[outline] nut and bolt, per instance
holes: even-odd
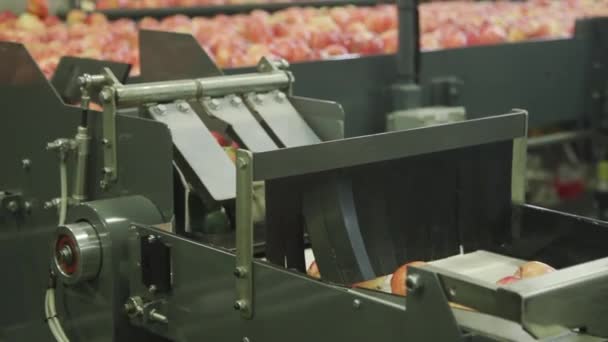
[[[216,99],[210,99],[212,100],[208,100],[207,103],[208,107],[213,110],[217,110],[220,106],[220,101]]]
[[[362,303],[361,302],[359,299],[354,299],[353,302],[353,307],[355,310],[360,308]]]
[[[152,284],[153,285],[150,285],[148,289],[149,293],[154,294],[158,291],[156,290],[158,290],[156,285]]]
[[[154,114],[160,115],[164,115],[165,114],[167,109],[165,105],[159,104],[157,105],[152,107],[151,110]]]
[[[285,101],[286,97],[285,93],[281,92],[282,91],[277,91],[276,95],[275,96],[276,101],[280,103]]]
[[[420,276],[416,274],[411,274],[413,275],[408,275],[406,279],[406,286],[408,293],[414,293],[422,288],[422,285],[420,280]]]
[[[26,158],[21,161],[22,168],[26,170],[29,170],[31,166],[31,160]]]
[[[184,101],[181,101],[177,103],[177,108],[180,112],[185,113],[189,112],[190,108],[189,104],[188,103]]]
[[[160,313],[155,309],[153,309],[149,311],[148,316],[150,320],[160,323],[167,324],[168,322],[168,318],[164,315]]]
[[[233,307],[236,310],[240,310],[242,311],[247,309],[247,302],[244,300],[236,300]]]
[[[143,314],[143,301],[140,297],[134,296],[136,297],[130,297],[124,305],[124,309],[128,316],[132,318],[133,318],[142,314]]]
[[[259,103],[257,104],[262,104],[264,100],[264,96],[261,94],[256,94],[254,97],[254,102]]]
[[[247,275],[247,271],[244,267],[240,266],[238,267],[236,267],[233,273],[235,277],[239,278],[243,278]]]
[[[236,96],[232,96],[230,103],[234,106],[238,107],[241,103],[242,105],[242,99],[238,96],[234,95]]]
[[[18,202],[13,200],[9,202],[8,203],[6,207],[8,211],[12,213],[16,213],[19,209],[19,204],[17,203]]]

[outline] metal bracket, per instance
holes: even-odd
[[[254,194],[253,187],[253,156],[250,151],[239,149],[237,153],[237,185],[236,208],[236,267],[234,271],[236,278],[236,300],[234,304],[234,308],[240,311],[242,319],[253,319],[253,228],[252,203]]]
[[[514,204],[525,204],[526,188],[526,171],[527,149],[527,118],[526,120],[526,125],[522,136],[514,139],[513,142],[512,161],[511,180],[511,199]],[[512,219],[512,237],[519,237],[521,233],[521,217],[515,216]],[[514,211],[514,215],[518,215],[518,211]]]
[[[104,165],[102,170],[103,178],[100,182],[100,187],[104,190],[117,181],[118,177],[117,143],[116,130],[116,118],[117,112],[115,88],[123,86],[108,67],[103,69],[103,83],[106,84],[103,88],[100,94],[100,98],[103,103],[103,113],[102,124],[103,136],[102,140],[104,159]]]

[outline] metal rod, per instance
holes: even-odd
[[[419,70],[419,27],[418,4],[418,0],[397,0],[398,14],[398,37],[397,66],[397,72],[399,77],[402,82],[413,83],[417,83]]]
[[[585,130],[586,131],[574,131],[562,132],[535,137],[528,139],[528,147],[533,148],[563,143],[589,138],[593,136],[593,132]]]
[[[76,164],[76,173],[73,194],[73,198],[77,203],[81,203],[87,199],[86,188],[86,184],[87,165],[89,153],[89,149],[90,137],[88,133],[88,129],[85,127],[78,127],[78,131],[75,138],[77,155]]]
[[[206,96],[221,96],[236,93],[261,92],[284,88],[290,84],[291,78],[288,72],[280,71],[265,73],[253,73],[240,75],[212,77],[189,80],[145,83],[122,86],[116,88],[116,103],[118,107],[122,107],[154,102],[164,102],[187,98],[198,98]]]

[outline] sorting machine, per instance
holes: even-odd
[[[111,68],[78,77],[81,106],[66,105],[20,44],[1,43],[0,98],[5,109],[0,130],[2,165],[0,169],[0,244],[7,277],[3,283],[0,339],[10,341],[284,341],[334,340],[433,341],[607,341],[605,313],[608,295],[607,223],[525,204],[525,171],[528,113],[521,108],[455,123],[344,138],[345,113],[339,103],[293,96],[300,75],[283,62],[263,59],[253,72],[224,75],[202,51],[182,36],[171,40],[164,50],[196,58],[164,59],[171,53],[142,50],[142,82],[125,85]],[[406,298],[350,286],[355,283],[392,272],[398,265],[411,260],[430,260],[430,265],[410,268],[406,282],[409,292]],[[541,260],[558,268],[558,272],[498,287],[487,274],[516,266],[526,260]],[[323,280],[305,275],[304,249],[313,249]],[[233,162],[214,137],[218,133],[239,147]],[[89,110],[89,101],[100,101],[103,112]],[[472,310],[450,308],[449,301],[466,306]]]

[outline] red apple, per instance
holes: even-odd
[[[505,285],[513,283],[518,281],[522,279],[521,278],[517,276],[506,276],[497,281],[497,284],[501,285]]]
[[[27,12],[32,14],[42,19],[48,16],[49,12],[49,8],[48,1],[46,0],[27,0],[27,4],[26,8]]]
[[[532,261],[525,263],[520,266],[515,274],[515,276],[523,279],[528,278],[536,277],[545,274],[550,273],[555,271],[554,268],[544,263],[537,261]]]

